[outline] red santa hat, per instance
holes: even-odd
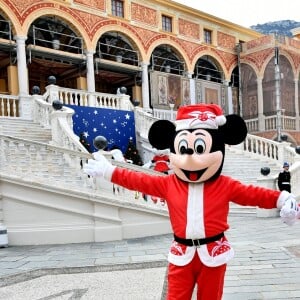
[[[178,110],[177,115],[175,123],[176,127],[176,131],[187,129],[195,129],[199,128],[210,129],[218,129],[218,126],[224,125],[226,123],[226,119],[224,115],[223,116],[223,111],[221,107],[215,104],[197,104],[195,105],[182,106]]]

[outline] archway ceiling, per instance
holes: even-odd
[[[44,59],[33,58],[31,63],[29,64],[29,68],[34,71],[42,74],[51,75],[55,75],[60,77],[71,76],[79,76],[79,69],[77,65],[67,64],[66,64],[59,62],[43,60]]]
[[[132,75],[128,74],[117,73],[109,70],[102,70],[104,69],[98,71],[98,72],[95,76],[102,81],[104,81],[110,83],[114,85],[120,85],[122,84],[127,85],[128,83],[133,81],[134,79]]]

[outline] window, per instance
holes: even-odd
[[[165,16],[163,14],[162,19],[162,28],[163,30],[168,32],[172,32],[172,19],[171,17]]]
[[[124,4],[122,0],[112,0],[111,4],[112,10],[112,15],[120,17],[124,17]]]
[[[207,29],[204,29],[204,42],[208,44],[212,44],[212,31]]]

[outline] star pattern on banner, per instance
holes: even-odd
[[[87,107],[72,105],[66,105],[75,111],[73,118],[73,130],[76,135],[80,136],[81,132],[86,137],[88,141],[92,146],[92,151],[98,151],[93,145],[93,141],[95,137],[100,135],[106,137],[108,144],[108,148],[117,147],[124,153],[126,150],[129,140],[132,139],[136,144],[135,133],[134,113],[130,111],[118,110],[102,108]]]

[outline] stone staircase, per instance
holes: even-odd
[[[14,136],[12,137],[22,138],[38,142],[49,143],[52,137],[51,130],[43,127],[39,124],[33,122],[33,121],[16,118],[0,118],[0,133],[7,135]]]
[[[261,173],[261,167],[270,167],[270,172],[269,176],[277,175],[280,169],[280,166],[274,162],[260,157],[256,157],[233,146],[226,146],[226,153],[222,173],[240,181],[246,184],[250,184],[257,185],[258,183],[257,179],[263,177]],[[256,214],[257,210],[255,207],[241,206],[231,203],[230,208],[230,212],[236,214]]]
[[[262,167],[269,167],[271,170],[271,175],[277,175],[281,168],[275,162],[271,162],[266,159],[256,158],[247,153],[243,152],[239,149],[232,146],[230,147],[226,147],[226,152],[223,169],[223,174],[230,176],[247,184],[257,184],[257,178],[261,176],[260,171]],[[37,142],[48,143],[51,141],[51,130],[43,127],[39,124],[33,122],[33,121],[16,118],[0,118],[0,133],[11,136]],[[55,155],[51,161],[53,166],[53,172],[58,172],[57,167],[62,168],[61,163],[60,155]],[[63,168],[66,169],[66,164]]]
[[[123,189],[117,194],[113,194],[113,185],[105,180],[100,180],[89,177],[82,171],[81,164],[85,162],[89,154],[55,146],[47,142],[51,140],[47,129],[44,135],[49,137],[41,140],[43,129],[30,121],[7,119],[0,122],[6,125],[1,127],[0,140],[0,222],[7,226],[9,234],[9,244],[14,245],[47,244],[65,243],[98,242],[110,240],[116,240],[170,233],[170,225],[166,207],[145,201],[140,193]],[[33,136],[34,131],[38,136]]]
[[[10,138],[7,142],[2,142],[0,151],[3,158],[0,162],[0,174],[7,183],[4,200],[0,201],[0,223],[3,218],[1,208],[7,197],[11,199],[11,220],[7,223],[15,224],[16,219],[21,224],[26,223],[25,229],[17,224],[10,227],[10,236],[12,243],[18,244],[102,241],[106,238],[110,240],[144,236],[146,231],[150,235],[169,232],[169,224],[166,207],[152,203],[152,201],[145,202],[141,194],[137,195],[135,191],[121,190],[118,196],[112,193],[112,184],[103,180],[99,181],[88,177],[82,171],[80,167],[80,161],[85,162],[87,155],[50,145],[51,131],[39,125],[25,120],[0,118],[0,134],[21,138],[21,142]],[[274,164],[255,158],[234,147],[227,147],[223,170],[223,174],[233,177],[247,184],[257,184],[256,178],[261,177],[260,171],[261,167],[269,166],[274,175],[280,168]],[[256,214],[256,209],[252,207],[243,207],[232,204],[230,212],[234,214]],[[36,223],[26,220],[26,215],[35,215]],[[21,193],[17,197],[14,193]],[[39,233],[49,231],[44,234]],[[66,242],[66,233],[68,238]]]
[[[226,152],[223,169],[223,174],[230,176],[238,180],[247,184],[257,184],[257,178],[262,176],[261,171],[261,167],[270,167],[270,172],[269,176],[277,175],[281,168],[277,163],[273,161],[269,161],[268,159],[264,159],[260,157],[259,158],[252,155],[250,153],[244,152],[232,146],[230,147],[226,147]]]
[[[50,177],[52,181],[68,186],[71,189],[78,188],[85,189],[86,185],[80,176],[74,176],[74,169],[70,166],[62,159],[63,153],[53,151],[49,157],[49,149],[41,149],[38,154],[33,144],[29,149],[25,147],[17,149],[13,149],[9,150],[15,152],[14,157],[15,162],[11,161],[11,166],[14,170],[25,173],[28,168],[28,163],[22,154],[27,151],[31,151],[31,156],[33,160],[30,167],[34,169],[39,160],[44,160],[47,156],[47,161],[43,164],[43,168],[37,167],[36,178],[39,182],[47,181]],[[256,158],[234,147],[226,147],[226,152],[222,174],[230,176],[246,184],[257,184],[257,178],[262,176],[259,169],[268,166],[271,170],[271,175],[279,173],[280,167],[273,162]],[[25,120],[14,118],[0,118],[0,133],[18,138],[36,142],[49,143],[51,140],[51,133],[50,129],[43,128],[42,126],[29,120]],[[112,189],[109,185],[100,183],[103,189],[108,191]],[[17,163],[19,158],[19,166]]]

